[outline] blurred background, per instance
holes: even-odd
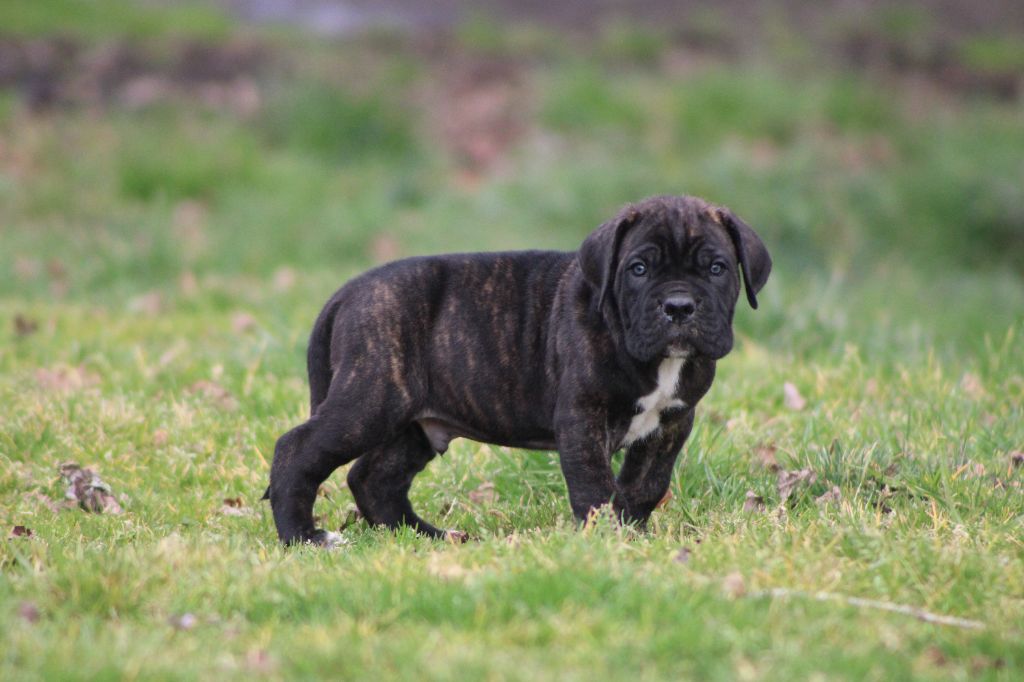
[[[320,304],[343,279],[374,263],[422,253],[537,247],[571,249],[623,203],[658,193],[692,193],[732,207],[761,233],[777,261],[761,313],[739,315],[742,333],[796,353],[839,350],[851,339],[881,354],[932,347],[982,350],[985,333],[1000,334],[1024,315],[1024,6],[1016,0],[870,0],[690,1],[228,0],[177,2],[155,0],[0,0],[0,295],[19,310],[61,301],[154,314],[169,310],[219,312],[246,303],[270,317],[268,327],[305,329]]]

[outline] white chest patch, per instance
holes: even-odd
[[[658,383],[654,390],[649,394],[640,398],[637,403],[641,412],[633,417],[622,443],[624,447],[629,445],[648,436],[659,428],[661,413],[668,408],[679,407],[685,407],[684,402],[675,397],[680,372],[686,359],[685,357],[671,357],[663,360],[658,369]]]

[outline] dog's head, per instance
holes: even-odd
[[[725,356],[733,346],[732,319],[742,280],[750,306],[757,308],[756,294],[764,286],[772,265],[766,246],[751,228],[726,208],[714,206],[694,197],[663,196],[650,198],[624,208],[614,219],[602,225],[585,240],[578,255],[585,281],[593,288],[598,308],[621,326],[627,352],[639,361],[696,353],[715,359]]]

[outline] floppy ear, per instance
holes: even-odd
[[[619,249],[626,231],[639,220],[640,214],[634,210],[627,210],[622,212],[615,218],[603,224],[585,239],[578,253],[578,259],[584,278],[590,286],[599,291],[597,309],[601,310],[606,297],[612,286],[617,266]]]
[[[760,291],[766,282],[771,271],[772,261],[765,245],[752,228],[727,209],[719,208],[717,212],[721,222],[727,231],[734,245],[742,271],[747,299],[752,308],[756,309],[758,305],[756,297],[756,293]]]

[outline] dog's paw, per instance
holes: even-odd
[[[316,530],[310,537],[307,542],[311,544],[314,544],[326,549],[334,549],[349,544],[349,540],[341,534],[336,532],[324,530]]]
[[[456,544],[462,544],[468,542],[470,538],[467,532],[451,529],[444,530],[445,535],[444,537],[449,543]]]

